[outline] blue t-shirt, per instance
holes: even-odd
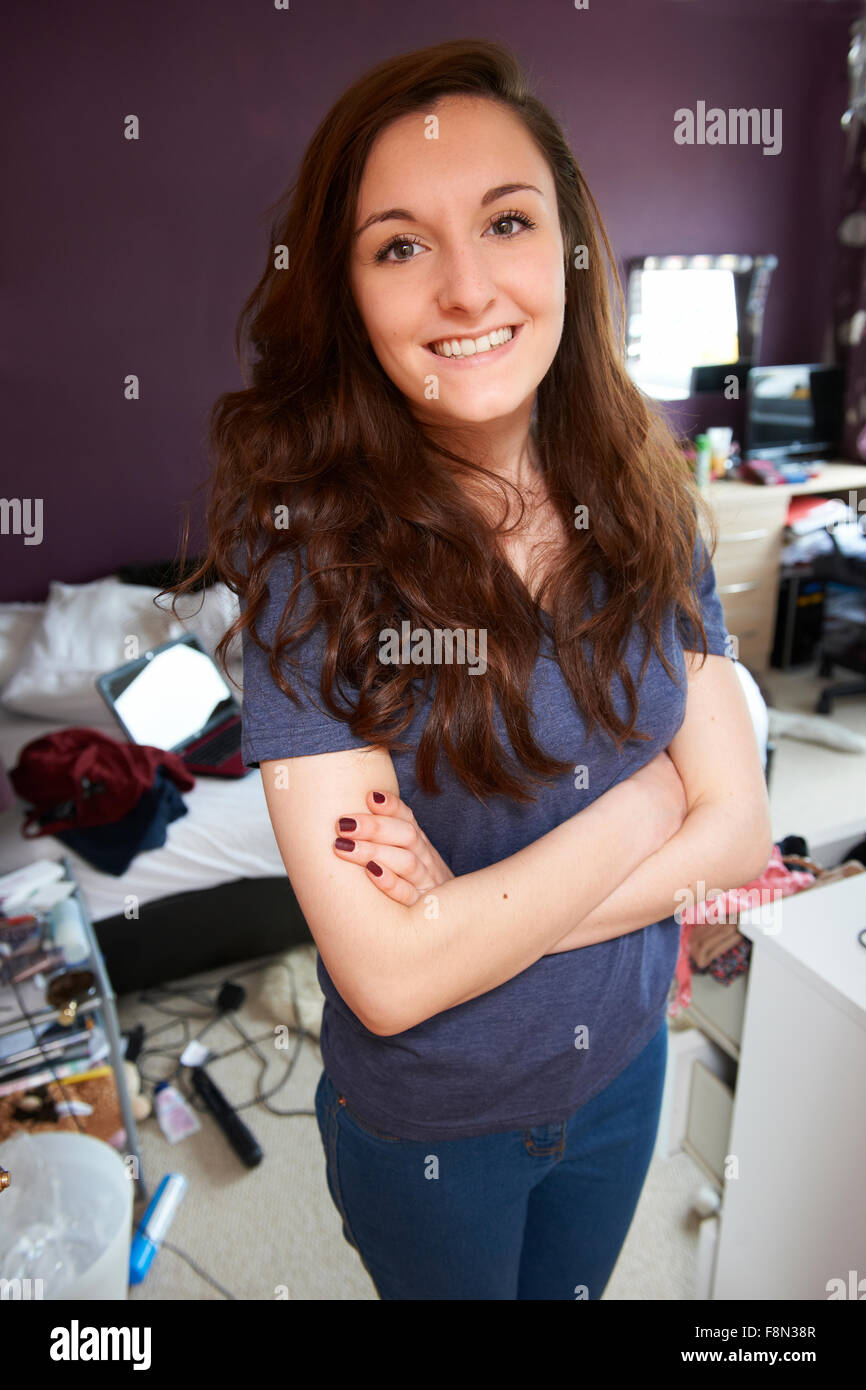
[[[402,1138],[420,1140],[468,1137],[563,1121],[614,1080],[651,1040],[663,1022],[678,953],[680,929],[673,917],[605,942],[544,957],[505,983],[391,1037],[372,1034],[342,999],[318,954],[318,976],[325,998],[320,1046],[325,1069],[353,1112],[371,1127]],[[549,631],[545,631],[530,688],[536,738],[553,756],[588,769],[588,780],[568,772],[537,790],[537,801],[524,806],[497,795],[484,804],[459,781],[442,752],[436,765],[441,795],[424,794],[415,780],[414,756],[430,704],[421,697],[411,726],[401,735],[412,751],[391,753],[401,796],[456,877],[507,858],[581,810],[665,749],[681,726],[687,701],[683,648],[700,650],[671,607],[661,633],[665,654],[683,687],[676,686],[653,650],[639,694],[638,730],[652,733],[652,741],[627,742],[621,754],[597,725],[587,741],[584,722],[553,654]],[[370,746],[323,710],[318,688],[324,630],[320,625],[289,652],[300,659],[307,690],[298,708],[272,682],[265,655],[244,634],[243,761],[254,768],[260,761]],[[726,654],[728,637],[711,565],[697,586],[710,654]],[[269,602],[257,626],[263,641],[269,644],[285,605],[292,580],[293,561],[283,559],[271,569]],[[626,657],[636,688],[647,639],[639,626],[631,634]],[[628,719],[628,701],[617,678],[611,690],[618,713]],[[496,728],[508,754],[514,755],[497,702]],[[306,613],[310,586],[305,577],[298,611]],[[292,689],[299,690],[292,668],[283,664]],[[693,563],[704,551],[699,540]]]

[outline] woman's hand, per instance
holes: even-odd
[[[386,896],[409,907],[434,888],[455,877],[416,822],[413,811],[395,793],[367,792],[368,813],[347,814],[336,821],[337,838],[332,848],[337,857],[364,867],[368,879]],[[345,822],[350,819],[356,823],[351,829]]]

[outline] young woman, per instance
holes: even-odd
[[[762,767],[698,522],[712,522],[662,416],[629,380],[613,331],[601,242],[614,265],[596,206],[557,122],[529,90],[515,57],[496,43],[454,41],[387,61],[352,85],[320,123],[273,227],[266,268],[241,317],[257,356],[248,388],[219,398],[212,423],[217,460],[208,511],[209,565],[240,594],[242,613],[218,650],[241,628],[244,642],[243,758],[260,769],[275,837],[317,948],[325,1002],[316,1106],[332,1200],[382,1299],[600,1299],[628,1230],[653,1150],[666,1060],[666,1003],[678,953],[681,894],[737,887],[764,870],[773,844]]]

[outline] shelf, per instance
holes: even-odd
[[[110,1065],[114,1073],[115,1084],[126,1136],[125,1154],[134,1157],[136,1164],[135,1180],[138,1200],[147,1198],[148,1190],[143,1178],[138,1136],[124,1069],[124,1053],[118,1027],[114,993],[109,981],[100,949],[72,864],[67,856],[63,855],[58,858],[63,865],[66,878],[73,883],[73,892],[69,895],[78,905],[89,949],[88,957],[72,966],[55,967],[50,974],[66,968],[90,970],[95,979],[96,993],[82,1002],[76,1012],[76,1019],[89,1014],[97,1015],[109,1047],[108,1057],[99,1060],[98,1066]],[[6,992],[18,1011],[0,1022],[0,1036],[28,1027],[35,1032],[36,1026],[58,1020],[60,1010],[40,1004],[43,988],[34,983],[34,976],[17,984],[20,1000],[16,995],[16,988],[10,984],[0,986],[2,993]],[[51,1072],[59,1084],[74,1084],[76,1074],[57,1078],[55,1069],[63,1065],[63,1058],[59,1056],[46,1059],[43,1071]],[[30,1085],[45,1085],[31,1077],[21,1076],[21,1090]],[[14,1075],[6,1075],[5,1082],[15,1081]]]

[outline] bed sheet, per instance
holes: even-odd
[[[181,794],[189,812],[168,825],[165,845],[138,854],[122,877],[104,874],[53,835],[26,839],[21,833],[26,807],[21,801],[0,816],[0,874],[43,858],[70,857],[93,922],[124,912],[129,895],[134,895],[140,905],[174,894],[204,889],[241,878],[277,877],[286,875],[269,817],[260,774],[254,769],[246,777],[235,779],[197,777],[194,788]],[[8,771],[14,768],[24,744],[65,726],[13,714],[0,708],[0,754]],[[119,727],[107,712],[106,722],[93,721],[91,726],[117,739]]]

